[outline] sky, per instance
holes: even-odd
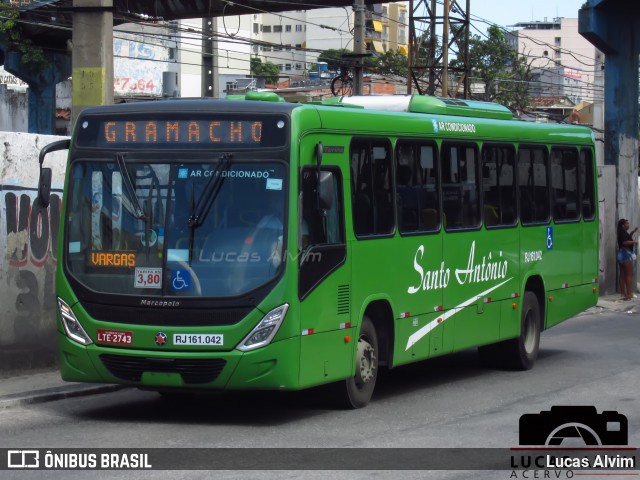
[[[486,33],[487,24],[477,21],[476,17],[481,17],[501,26],[507,27],[519,22],[544,21],[545,16],[549,22],[555,17],[578,18],[578,10],[587,0],[470,0],[470,11],[472,24]],[[480,33],[472,27],[470,31],[471,35]],[[467,5],[464,0],[459,0],[461,6]]]

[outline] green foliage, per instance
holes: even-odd
[[[406,76],[408,69],[407,57],[397,52],[388,51],[379,56],[363,57],[363,67],[365,72],[376,73],[384,75],[394,74],[395,75]],[[318,62],[327,62],[329,71],[338,72],[342,66],[346,66],[352,69],[355,62],[354,58],[344,57],[345,53],[347,55],[354,53],[346,49],[330,49],[322,52],[318,58]]]
[[[437,60],[436,61],[435,65],[442,65],[442,48],[440,38],[436,35],[432,44],[430,35],[428,31],[425,31],[420,40],[416,62],[416,66],[423,67],[428,66],[428,59],[432,57]]]
[[[483,39],[477,35],[472,36],[469,45],[469,59],[472,81],[480,81],[484,83],[485,90],[481,100],[498,102],[520,113],[528,108],[529,101],[528,89],[531,78],[531,66],[525,58],[512,49],[503,30],[496,26],[490,26],[487,32],[487,38]],[[463,67],[463,60],[459,57],[450,63],[452,67]]]
[[[6,35],[10,51],[19,52],[22,64],[31,66],[34,70],[43,67],[46,63],[46,59],[42,48],[34,44],[31,39],[27,38],[18,21],[19,17],[19,12],[16,7],[4,3],[0,3],[0,32]]]
[[[277,83],[280,76],[280,71],[279,66],[273,63],[269,62],[263,63],[261,59],[256,57],[252,57],[250,61],[250,68],[251,74],[255,76],[264,78],[266,83],[271,84]]]
[[[406,77],[408,73],[408,60],[406,56],[397,51],[395,52],[388,50],[378,57],[372,60],[372,64],[366,66],[367,71],[377,73],[383,75],[394,75]]]
[[[328,65],[328,71],[336,71],[340,70],[341,66],[346,65],[351,67],[353,60],[348,58],[343,58],[343,55],[348,54],[352,54],[353,52],[349,50],[345,49],[329,49],[322,52],[318,57],[317,62],[326,62]]]

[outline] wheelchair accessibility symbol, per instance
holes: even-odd
[[[185,290],[189,289],[191,285],[191,278],[189,270],[183,270],[179,269],[171,271],[171,288],[176,291]]]
[[[549,250],[553,249],[553,227],[547,227],[546,240],[547,250]]]

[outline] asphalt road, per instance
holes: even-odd
[[[214,395],[169,401],[154,393],[128,389],[110,393],[0,410],[0,448],[120,448],[299,447],[354,448],[458,447],[463,448],[484,447],[507,448],[517,446],[519,418],[522,414],[543,412],[555,405],[594,405],[598,411],[615,410],[627,416],[629,427],[629,446],[640,446],[640,314],[610,313],[582,314],[542,334],[540,357],[534,369],[526,372],[491,370],[480,365],[473,350],[394,369],[381,375],[372,403],[362,410],[345,411],[327,407],[321,391],[314,390],[294,393],[252,392]],[[510,472],[439,472],[393,471],[313,472],[264,470],[247,472],[231,471],[205,474],[209,478],[508,478]],[[203,478],[203,471],[93,472],[0,471],[0,478]]]

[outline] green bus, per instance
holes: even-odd
[[[380,370],[477,346],[481,359],[504,368],[530,369],[537,357],[541,332],[597,303],[599,234],[592,130],[580,126],[531,123],[513,119],[509,109],[490,103],[412,95],[347,97],[306,104],[285,103],[272,93],[251,93],[239,100],[178,100],[91,107],[80,113],[71,139],[49,144],[40,153],[39,203],[48,206],[52,170],[42,167],[47,152],[68,149],[56,277],[57,323],[61,376],[68,381],[120,383],[170,394],[209,389],[261,389],[298,390],[325,384],[335,400],[352,409],[369,403]]]

